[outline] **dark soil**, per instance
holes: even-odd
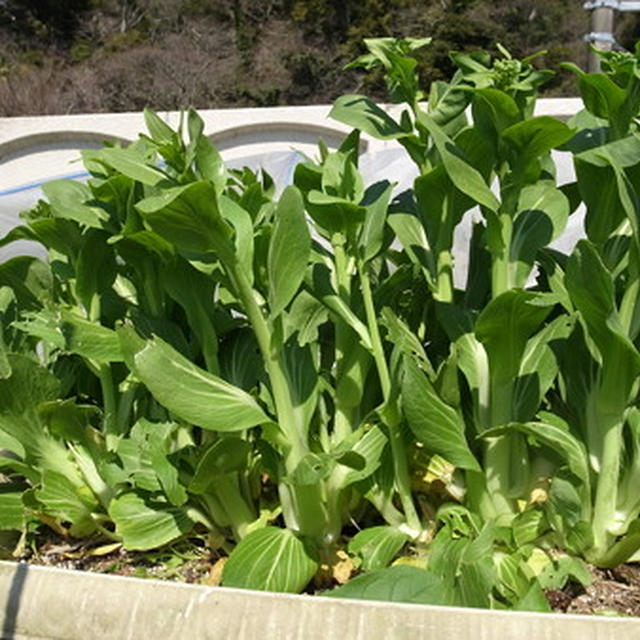
[[[169,580],[195,584],[216,585],[220,582],[217,564],[221,561],[221,556],[202,547],[191,543],[180,544],[152,552],[138,552],[124,550],[119,544],[79,542],[50,538],[36,545],[29,547],[21,556],[8,558],[5,554],[6,559],[21,560],[38,565],[116,575]]]
[[[591,586],[585,587],[571,583],[561,590],[547,590],[546,595],[554,611],[576,614],[590,614],[640,616],[640,566],[626,564],[613,569],[602,570],[594,567],[590,568],[593,579]]]
[[[215,586],[220,583],[222,568],[226,559],[223,555],[208,550],[204,545],[187,542],[154,552],[138,552],[126,551],[116,544],[81,542],[71,542],[62,538],[48,538],[31,545],[18,559],[39,565],[117,575],[169,580],[188,583]],[[606,570],[589,567],[594,582],[586,588],[571,582],[561,590],[547,590],[545,594],[554,612],[575,614],[640,616],[640,566],[628,564]]]

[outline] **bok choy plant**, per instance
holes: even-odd
[[[415,435],[431,450],[468,472],[468,499],[486,518],[512,518],[519,512],[515,500],[525,494],[530,479],[527,446],[520,434],[487,437],[491,429],[509,422],[532,418],[555,375],[547,342],[564,329],[563,319],[546,326],[544,322],[555,301],[542,292],[525,291],[538,251],[563,231],[570,209],[568,198],[555,186],[550,150],[567,142],[574,134],[568,126],[549,117],[531,117],[537,87],[549,76],[532,68],[530,60],[516,61],[508,56],[492,64],[488,55],[452,56],[460,68],[450,85],[434,85],[427,104],[423,107],[413,62],[395,40],[365,41],[371,52],[356,63],[384,67],[389,86],[401,86],[390,95],[407,105],[398,123],[363,96],[344,96],[333,105],[332,116],[379,138],[398,139],[421,171],[412,191],[393,203],[389,223],[404,248],[404,257],[422,273],[432,296],[426,302],[423,318],[437,319],[439,327],[434,330],[424,322],[410,328],[424,340],[433,340],[432,353],[416,360],[413,344],[405,352],[402,395],[406,418]],[[454,233],[466,213],[478,206],[486,223],[477,225],[471,239],[471,260],[466,291],[460,292],[454,289],[452,252]],[[465,413],[471,413],[472,433],[486,439],[481,456],[467,443]],[[462,406],[455,376],[446,373],[460,368],[471,395],[471,406]],[[474,125],[468,125],[464,111],[470,104]],[[544,379],[539,374],[541,360],[547,366]]]
[[[638,115],[640,108],[640,48],[633,54],[603,53],[603,74],[576,72],[585,108],[567,123],[534,113],[537,91],[550,75],[499,47],[499,55],[454,53],[455,76],[422,92],[412,54],[430,40],[379,38],[365,41],[368,52],[352,65],[382,71],[396,110],[386,111],[361,94],[340,97],[330,115],[353,129],[337,149],[319,143],[319,155],[296,165],[292,185],[275,185],[266,172],[228,171],[194,110],[186,111],[176,131],[151,111],[144,112],[148,133],[133,144],[83,152],[88,182],[55,181],[42,187],[46,199],[22,215],[23,223],[0,239],[0,246],[26,238],[47,248],[48,262],[22,256],[0,264],[0,529],[32,530],[39,521],[66,535],[107,539],[134,550],[150,550],[190,535],[228,556],[222,576],[223,585],[300,592],[342,556],[359,575],[331,595],[501,608],[547,609],[542,590],[590,580],[581,558],[606,568],[640,555],[639,439],[640,227]],[[359,165],[362,137],[400,143],[417,169],[414,187],[401,194],[385,177],[366,185]],[[586,236],[568,256],[551,247],[583,204]],[[466,283],[457,277],[453,241],[471,220]],[[553,154],[573,154],[576,181],[559,186]]]

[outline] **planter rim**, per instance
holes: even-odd
[[[140,640],[163,638],[211,638],[229,640],[295,640],[336,640],[346,638],[357,640],[438,640],[479,637],[483,640],[596,640],[640,639],[640,619],[631,618],[489,610],[276,593],[162,581],[0,561],[0,637],[16,640],[42,638],[73,640],[87,638],[129,638]]]

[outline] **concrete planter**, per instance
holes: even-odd
[[[98,640],[102,639],[161,640],[187,639],[194,640],[498,640],[640,640],[640,620],[566,615],[505,612],[333,599],[196,586],[0,562],[0,626],[2,639],[11,640],[33,639]]]

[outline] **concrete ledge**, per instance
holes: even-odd
[[[145,129],[143,113],[121,113],[32,117],[0,118],[0,192],[31,183],[68,175],[79,170],[79,150],[87,148],[99,148],[104,140],[134,141]],[[328,118],[330,105],[249,109],[221,109],[200,111],[207,135],[217,144],[226,160],[295,149],[309,155],[315,155],[317,139],[322,138],[330,148],[336,148],[350,128]],[[541,99],[537,102],[536,113],[566,119],[582,108],[581,99]],[[362,152],[397,147],[395,142],[362,137]],[[158,113],[170,126],[177,127],[180,117],[179,111]],[[403,105],[385,105],[390,114],[399,117]]]
[[[571,640],[640,640],[640,620],[563,615],[504,612],[332,599],[198,586],[71,571],[4,562],[0,562],[0,626],[3,640],[35,639],[98,640],[104,639],[159,640],[195,639],[202,640]]]

